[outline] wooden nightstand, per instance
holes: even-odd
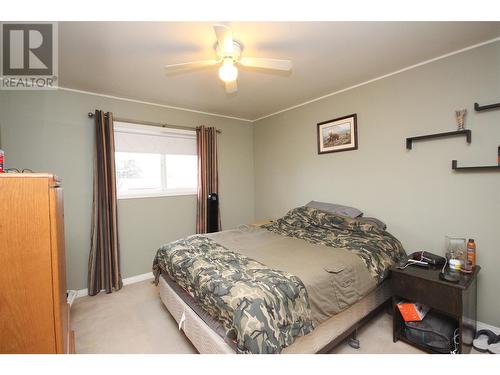
[[[440,268],[423,268],[415,266],[409,266],[405,269],[401,270],[395,267],[391,269],[393,296],[393,341],[401,340],[428,352],[433,352],[410,341],[404,335],[404,321],[396,305],[401,300],[425,304],[431,308],[430,312],[435,311],[453,319],[460,331],[459,353],[469,353],[472,347],[472,342],[476,333],[477,278],[481,266],[476,266],[472,275],[462,274],[458,283],[450,283],[439,279]]]

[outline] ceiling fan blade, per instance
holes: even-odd
[[[234,81],[226,82],[225,81],[225,85],[226,93],[233,93],[237,91],[238,89],[237,85],[237,81],[235,79]]]
[[[292,62],[289,60],[282,60],[278,59],[264,58],[245,57],[240,60],[240,64],[247,67],[252,67],[257,68],[279,70],[286,71],[290,71],[292,68]]]
[[[210,59],[212,60],[204,60],[182,63],[166,65],[164,67],[166,73],[182,70],[184,70],[200,68],[208,66],[216,65],[218,63],[216,60]]]
[[[225,56],[231,56],[233,52],[233,40],[232,33],[231,29],[227,26],[223,25],[214,25],[214,30],[217,38],[218,46],[221,52],[223,52]]]

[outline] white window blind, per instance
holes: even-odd
[[[182,195],[197,194],[197,161],[196,138],[195,130],[182,130],[126,123],[116,121],[114,125],[115,135],[115,157],[117,181],[118,198],[137,198],[157,196]]]
[[[197,155],[196,144],[196,136],[195,131],[186,130],[168,129],[160,127],[130,124],[115,122],[115,150],[119,152],[143,153],[177,155]]]

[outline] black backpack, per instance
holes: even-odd
[[[432,311],[427,313],[422,321],[410,322],[405,322],[404,330],[406,338],[410,341],[419,345],[440,353],[453,353],[457,348],[458,344],[456,344],[454,339],[457,328],[456,322],[450,318]]]

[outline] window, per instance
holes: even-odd
[[[183,195],[197,194],[197,166],[196,135],[195,131],[187,130],[169,129],[158,127],[133,124],[116,121],[114,126],[115,130],[115,158],[118,199],[158,196]]]

